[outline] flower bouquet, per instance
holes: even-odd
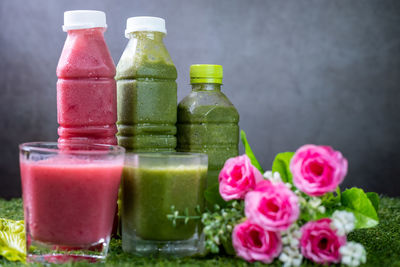
[[[242,130],[241,136],[247,154],[227,160],[219,175],[219,184],[205,192],[207,200],[215,204],[215,209],[202,214],[201,218],[204,225],[204,231],[206,238],[206,248],[213,253],[218,253],[222,247],[227,253],[236,255],[249,262],[259,261],[265,263],[270,263],[276,259],[282,262],[284,266],[300,266],[305,259],[321,264],[339,263],[350,266],[356,266],[366,262],[366,251],[361,244],[347,240],[347,234],[356,229],[373,227],[378,224],[378,216],[379,196],[375,193],[365,193],[362,189],[352,188],[341,192],[339,185],[346,176],[348,163],[341,153],[328,146],[304,145],[295,152],[278,153],[273,163],[271,171],[264,172],[254,155],[246,139],[246,134]]]

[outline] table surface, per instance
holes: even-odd
[[[400,198],[393,198],[381,197],[381,201],[379,210],[380,224],[375,228],[357,230],[350,234],[348,239],[362,243],[366,248],[368,255],[368,263],[361,266],[382,266],[387,267],[392,266],[396,266],[400,267]],[[135,265],[146,266],[245,266],[266,266],[260,263],[251,264],[234,257],[209,255],[205,258],[190,258],[169,260],[167,259],[142,258],[133,256],[122,251],[120,240],[113,240],[111,242],[109,254],[105,263],[98,263],[94,264],[82,263],[65,264],[62,266],[131,266]],[[23,219],[22,203],[21,199],[15,199],[8,201],[0,199],[0,217],[17,220]],[[0,267],[17,266],[26,266],[21,263],[9,262],[0,256]],[[305,262],[302,266],[318,266],[309,262]],[[271,266],[281,266],[280,261],[275,261]],[[38,264],[33,264],[29,266],[42,266]]]

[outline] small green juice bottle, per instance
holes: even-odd
[[[177,150],[183,152],[191,152],[204,153],[208,154],[208,168],[207,187],[211,187],[218,182],[218,175],[226,160],[230,158],[238,155],[239,129],[238,125],[239,119],[239,115],[236,109],[227,97],[221,91],[223,72],[222,66],[218,65],[205,65],[192,65],[190,68],[190,79],[192,87],[192,92],[181,101],[178,106],[177,140],[178,142]]]
[[[117,137],[119,145],[124,147],[129,151],[142,152],[175,151],[176,145],[177,95],[177,85],[175,81],[177,77],[177,71],[163,42],[166,31],[164,19],[155,17],[133,17],[128,19],[125,34],[129,41],[117,66],[117,113],[118,117],[117,126],[118,130]]]

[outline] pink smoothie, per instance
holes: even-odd
[[[57,85],[57,106],[59,129],[58,127],[59,142],[63,143],[67,142],[84,143],[117,144],[115,135],[117,131],[116,125],[117,115],[116,84],[114,79],[115,73],[115,66],[104,39],[104,34],[105,28],[92,28],[88,29],[69,30],[67,38],[58,64],[57,71],[58,80]]]
[[[73,159],[68,159],[57,156],[51,159],[33,162],[22,159],[20,164],[24,206],[26,225],[31,237],[37,241],[69,246],[77,246],[93,244],[109,237],[112,229],[113,220],[116,209],[118,191],[123,165],[122,161],[108,162],[91,162]]]

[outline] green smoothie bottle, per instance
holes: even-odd
[[[157,17],[132,17],[127,20],[127,26],[125,34],[129,41],[117,66],[117,107],[118,119],[117,124],[118,130],[117,137],[119,145],[124,147],[129,151],[142,152],[175,151],[176,143],[177,97],[177,85],[175,81],[177,77],[177,71],[163,42],[163,38],[166,34],[165,20]]]
[[[217,183],[219,173],[227,159],[238,155],[239,129],[238,125],[239,119],[239,115],[236,109],[227,97],[221,91],[223,72],[222,66],[218,65],[192,65],[190,68],[190,77],[192,88],[192,92],[181,101],[178,106],[178,121],[177,126],[178,132],[177,136],[178,142],[177,150],[184,152],[195,152],[208,154],[208,169],[207,186],[210,187]]]

